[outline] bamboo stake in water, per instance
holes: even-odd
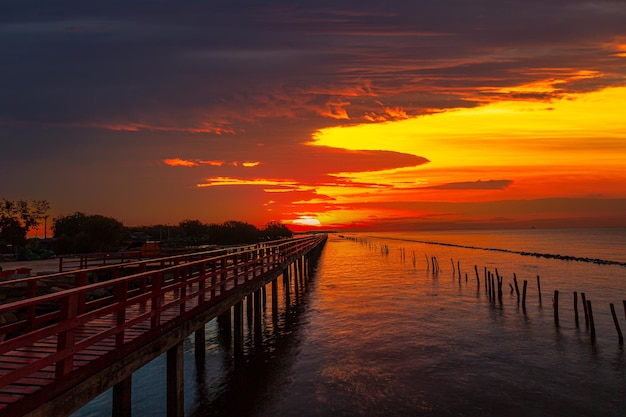
[[[537,275],[537,282],[538,290],[539,302],[541,305],[542,301],[541,292],[540,280],[540,276],[538,275]]]
[[[520,300],[520,293],[518,284],[516,275],[514,272],[514,280],[515,288],[517,296],[518,304]]]
[[[618,336],[620,346],[624,345],[624,341],[623,337],[617,316],[615,310],[614,304],[610,302],[610,306],[611,312]]]
[[[595,331],[595,327],[592,310],[591,302],[592,301],[588,300],[586,301],[587,305],[587,310],[589,318],[589,324],[591,332],[591,336],[594,341],[595,339],[595,335],[596,335]]]
[[[475,270],[477,282],[478,288],[480,288],[480,280],[477,266],[475,264]],[[624,301],[625,309],[625,313],[626,311],[626,301]]]
[[[586,297],[584,292],[581,292],[581,298],[583,306],[585,318],[585,323],[586,327],[589,327],[589,322],[587,304]]]
[[[487,267],[484,267],[484,272],[485,286],[485,290],[488,291],[489,285],[489,280],[488,276]]]
[[[554,317],[555,323],[558,328],[559,325],[558,304],[558,302],[559,291],[555,289],[554,293],[553,306],[554,304]]]
[[[523,290],[522,303],[522,307],[525,312],[526,306],[526,299],[527,287],[528,281],[526,280],[524,280]]]
[[[579,323],[578,304],[578,294],[575,290],[573,293],[574,297],[574,301],[573,304],[575,316],[575,321],[576,327],[579,327]]]

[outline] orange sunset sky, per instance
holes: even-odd
[[[625,227],[626,223],[626,7],[625,1],[387,1],[274,1],[148,2],[10,1],[0,4],[0,198],[50,201],[52,217],[78,211],[115,217],[126,225],[173,224],[192,218],[211,224],[235,219],[262,226],[269,221],[282,221],[296,231],[320,226],[326,229],[395,230],[543,227]]]

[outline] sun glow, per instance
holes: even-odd
[[[302,226],[312,226],[317,227],[321,226],[321,222],[319,220],[312,216],[301,216],[297,219],[293,220],[292,224]]]

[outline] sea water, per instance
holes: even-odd
[[[273,318],[270,306],[264,313],[262,337],[255,336],[252,327],[246,323],[245,359],[234,361],[231,347],[214,322],[208,323],[205,360],[195,359],[192,337],[185,341],[185,415],[189,416],[626,416],[626,362],[608,306],[613,302],[624,333],[626,324],[623,301],[626,297],[626,229],[593,229],[547,230],[531,229],[508,231],[367,233],[331,235],[306,288],[286,299],[281,287],[278,314]],[[160,357],[133,375],[133,416],[165,416],[165,357]],[[77,412],[76,416],[111,416],[110,390]],[[502,298],[490,299],[485,287],[484,271],[497,272],[503,279]],[[585,321],[580,295],[583,291],[592,303],[596,332],[594,339]],[[526,309],[522,307],[513,288],[515,275],[520,287],[527,281]],[[579,324],[574,321],[573,291],[578,293]],[[559,291],[558,322],[553,308],[554,291]]]

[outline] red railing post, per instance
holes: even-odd
[[[204,303],[205,299],[206,277],[206,262],[202,262],[200,265],[199,277],[198,286],[198,305],[202,305]]]
[[[26,327],[27,331],[31,331],[35,329],[35,321],[36,305],[32,304],[27,307]],[[35,298],[37,294],[37,280],[29,280],[27,286],[27,298],[30,299]]]
[[[72,350],[75,343],[75,327],[72,326],[68,329],[63,331],[58,334],[57,349],[58,353],[69,351],[70,353],[56,363],[56,378],[59,378],[67,374],[72,371],[73,367],[74,352]],[[78,311],[78,306],[79,294],[75,293],[71,293],[61,300],[61,304],[59,324],[63,324],[76,318]]]
[[[186,303],[185,299],[187,290],[187,275],[190,269],[186,266],[178,268],[178,273],[180,284],[180,297],[181,303],[179,307],[179,311],[181,315],[185,312],[186,308]]]
[[[212,267],[211,276],[211,299],[214,299],[215,297],[216,273],[217,275],[217,260],[213,259],[211,263]]]
[[[238,264],[239,266],[239,259],[241,255],[238,251],[234,256],[234,262],[233,260],[234,266],[233,270],[234,272],[234,286],[237,287],[239,279],[238,280],[239,270]]]
[[[82,271],[76,274],[75,283],[76,287],[82,287],[87,285],[87,271]],[[80,314],[84,313],[85,304],[86,298],[86,294],[82,291],[78,296],[78,304],[79,308],[77,312]]]
[[[224,294],[226,289],[227,269],[227,264],[228,262],[227,257],[223,257],[221,262],[221,266],[220,283],[221,283],[220,290],[220,296]]]
[[[162,293],[161,295],[163,280],[163,272],[158,272],[153,276],[152,283],[152,287],[151,310],[152,314],[151,323],[151,328],[157,328],[160,324],[160,315],[161,301]]]
[[[128,295],[128,281],[124,281],[116,284],[114,288],[114,295],[115,301],[118,305],[118,308],[116,312],[116,346],[122,346],[124,343],[125,332],[126,310],[126,306],[124,305],[127,299]]]

